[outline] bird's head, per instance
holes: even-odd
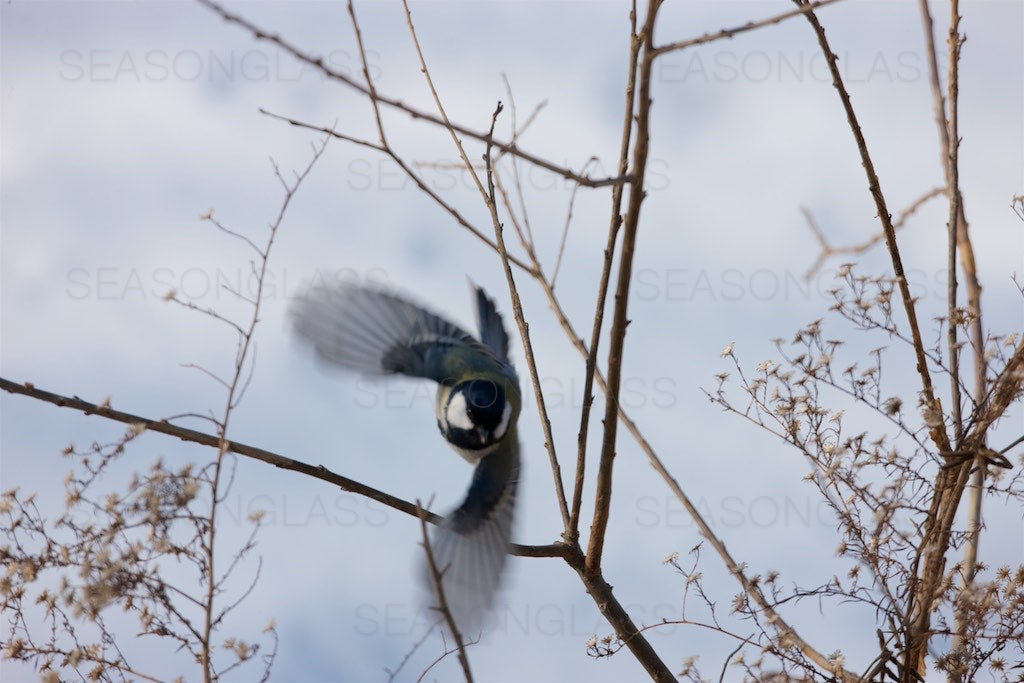
[[[474,378],[457,382],[449,386],[442,385],[438,398],[438,426],[443,436],[458,452],[471,461],[477,460],[485,455],[506,436],[518,413],[518,392],[508,387],[502,382],[487,378]]]

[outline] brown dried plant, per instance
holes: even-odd
[[[84,680],[215,681],[252,661],[245,675],[254,680],[268,681],[279,641],[273,620],[257,635],[263,643],[223,634],[229,616],[256,587],[262,560],[250,561],[263,515],[255,510],[249,517],[252,528],[241,546],[228,550],[217,538],[218,513],[232,486],[237,461],[227,438],[230,418],[243,398],[254,368],[253,347],[270,253],[292,197],[326,147],[326,139],[314,149],[309,166],[287,181],[275,164],[274,171],[284,190],[283,202],[262,246],[226,227],[209,212],[201,217],[221,232],[242,243],[255,254],[250,262],[256,286],[252,296],[228,289],[249,311],[249,318],[239,323],[212,309],[201,308],[169,291],[164,299],[204,315],[236,332],[237,345],[230,371],[224,378],[208,368],[192,365],[225,388],[225,406],[221,415],[179,415],[160,422],[167,426],[184,417],[201,418],[216,426],[215,456],[204,463],[168,466],[161,457],[120,486],[110,486],[127,451],[142,448],[132,443],[147,430],[147,420],[129,420],[129,429],[116,442],[79,449],[70,444],[63,452],[73,463],[65,482],[65,510],[52,523],[37,506],[35,495],[9,490],[0,499],[0,552],[5,570],[0,585],[7,631],[4,637],[4,658],[29,662],[49,680],[61,680],[61,672],[73,672]],[[125,634],[156,638],[170,650],[185,653],[180,676],[152,670]],[[108,401],[94,409],[100,415],[113,412]]]

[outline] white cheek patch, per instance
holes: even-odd
[[[494,436],[495,439],[501,439],[505,434],[509,425],[509,422],[512,410],[511,402],[506,401],[504,406],[501,420],[495,429]]]
[[[468,414],[465,396],[461,391],[453,393],[447,405],[445,416],[449,426],[465,430],[471,430],[475,427]]]

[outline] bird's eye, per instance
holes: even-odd
[[[486,379],[475,379],[457,384],[450,393],[444,413],[445,418],[442,431],[447,439],[454,445],[472,450],[486,447],[500,440],[506,434],[511,414],[511,405],[507,402],[504,389],[500,384]]]

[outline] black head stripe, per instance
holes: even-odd
[[[475,379],[456,384],[450,393],[444,409],[444,419],[439,422],[443,435],[454,446],[468,450],[479,450],[494,444],[503,436],[508,426],[507,404],[504,388],[498,383],[488,379]]]
[[[501,421],[505,405],[505,396],[503,388],[497,383],[486,379],[479,379],[468,382],[468,387],[463,390],[466,400],[469,416],[473,423],[489,430],[495,429]]]

